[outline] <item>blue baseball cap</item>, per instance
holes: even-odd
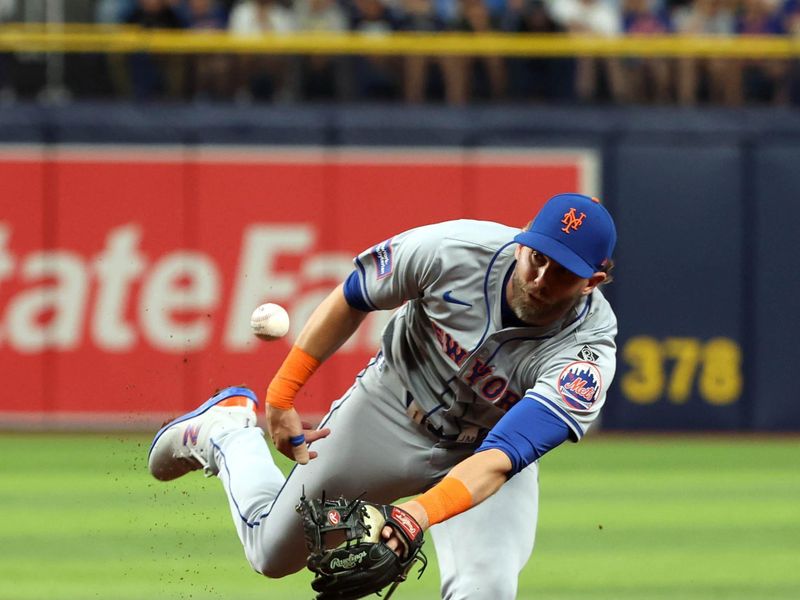
[[[514,237],[514,241],[538,251],[554,260],[579,277],[588,279],[594,273],[601,269],[604,263],[611,258],[617,238],[614,222],[610,214],[600,203],[598,199],[575,193],[565,193],[554,196],[547,201],[535,218],[528,230],[521,232]]]

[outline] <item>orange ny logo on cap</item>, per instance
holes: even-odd
[[[586,215],[582,212],[580,213],[580,217],[576,217],[576,208],[570,208],[570,210],[566,213],[561,221],[565,226],[560,230],[568,234],[572,231],[576,231],[581,226]]]

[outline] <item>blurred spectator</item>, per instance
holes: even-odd
[[[508,7],[508,0],[484,0],[484,3],[493,19],[501,20]]]
[[[671,95],[671,59],[664,57],[627,57],[620,62],[626,81],[626,101],[637,103],[652,101],[661,104],[668,103]],[[657,0],[623,0],[622,8],[623,14],[623,31],[630,36],[643,36],[667,34],[673,29],[668,13],[658,4]]]
[[[17,0],[0,0],[0,23],[6,22],[10,22],[14,17],[16,13],[17,5]]]
[[[777,59],[748,59],[739,63],[743,85],[745,101],[770,102],[777,104],[785,103],[788,99],[787,73],[788,69],[788,61]],[[777,35],[785,33],[783,25],[782,15],[769,0],[742,0],[741,10],[736,19],[735,32],[741,35]]]
[[[281,101],[291,101],[299,96],[299,76],[295,67],[297,61],[290,57],[275,55],[241,55],[238,59],[237,95],[239,99],[273,99]],[[229,30],[234,35],[252,35],[289,33],[295,30],[294,13],[278,0],[241,0],[234,7],[230,15]]]
[[[783,27],[785,31],[796,39],[800,39],[800,0],[786,0],[782,8],[782,13]],[[790,69],[787,83],[789,99],[792,105],[796,105],[800,104],[800,60],[794,58],[790,64]]]
[[[15,93],[11,79],[11,70],[12,58],[10,53],[4,52],[0,52],[0,103],[12,102],[15,98]],[[17,7],[16,0],[0,0],[0,24],[11,21],[15,16]]]
[[[171,1],[166,0],[138,0],[125,19],[125,23],[139,25],[146,28],[158,28],[162,29],[181,28],[185,25],[181,19],[178,12]]]
[[[403,58],[404,76],[404,97],[407,103],[421,103],[431,96],[445,96],[449,104],[463,104],[463,99],[459,91],[463,88],[463,70],[459,68],[455,57],[438,55],[408,55]],[[401,0],[399,6],[398,29],[403,31],[433,33],[445,30],[445,23],[438,12],[434,0]]]
[[[722,58],[683,57],[678,59],[677,86],[677,94],[678,102],[683,105],[693,105],[697,103],[701,90],[705,90],[705,96],[710,103],[731,106],[739,105],[742,100],[742,90],[741,73],[733,60]],[[693,2],[677,8],[673,14],[676,31],[682,34],[729,36],[734,33],[734,17],[732,7],[732,0],[694,0]]]
[[[781,8],[782,21],[782,25],[785,32],[791,35],[796,36],[800,35],[800,0],[785,0]]]
[[[215,0],[185,0],[181,6],[184,18],[188,28],[198,30],[223,30],[227,28],[227,14],[221,4]]]
[[[381,55],[353,56],[356,91],[358,97],[364,99],[395,99],[398,95],[401,67],[401,62],[397,57]],[[351,30],[365,35],[379,36],[386,35],[398,29],[399,25],[396,15],[380,0],[353,0],[349,7],[350,13],[349,18]]]
[[[332,32],[341,32],[347,30],[347,18],[343,9],[336,0],[295,0],[294,4],[295,16],[298,30],[307,31]]]
[[[486,55],[478,57],[453,57],[453,66],[460,74],[452,79],[461,87],[451,95],[457,103],[464,104],[474,95],[485,99],[499,100],[505,96],[507,80],[504,59],[498,55]],[[500,23],[492,17],[484,0],[459,0],[460,12],[460,17],[453,26],[453,30],[474,33],[488,33],[500,30]]]
[[[230,15],[233,8],[237,2],[237,0],[220,0],[220,4],[223,8],[226,15]]]
[[[15,18],[17,7],[17,0],[0,0],[0,23],[11,22]]]
[[[572,83],[574,79],[575,61],[571,58],[522,58],[510,57],[506,61],[508,71],[509,93],[510,97],[532,97],[538,100],[564,100],[572,97]],[[508,0],[507,9],[502,15],[501,30],[508,33],[563,33],[565,29],[552,18],[543,0]]]
[[[622,26],[620,12],[611,5],[601,0],[551,0],[551,14],[553,19],[569,32],[580,35],[613,36],[620,34]],[[625,101],[628,96],[626,83],[620,60],[616,58],[578,57],[576,63],[575,87],[579,101],[588,102],[608,96],[617,101]]]
[[[130,56],[129,63],[134,98],[138,100],[149,100],[166,94],[169,98],[177,98],[181,95],[184,79],[184,64],[183,57],[174,54],[170,55],[158,56],[147,53],[135,53]],[[126,23],[152,29],[178,29],[186,26],[175,9],[168,0],[139,0],[124,20]]]
[[[257,35],[263,33],[281,33],[290,32],[295,29],[293,14],[285,5],[277,0],[240,0],[234,6],[231,12],[229,26],[230,31],[237,35]]]
[[[350,62],[343,56],[307,55],[301,58],[302,86],[303,97],[307,99],[326,99],[335,98],[341,100],[348,100],[353,96]],[[336,0],[295,0],[294,7],[297,30],[302,31],[328,33],[339,33],[347,31],[348,24],[345,12]]]
[[[391,8],[390,3],[379,0],[342,0],[349,13],[349,24],[351,30],[372,35],[381,35],[390,33],[396,30],[398,26],[398,18]]]
[[[102,24],[117,24],[124,20],[134,10],[135,4],[135,0],[97,0],[95,7],[95,22]]]
[[[230,96],[232,88],[232,83],[230,75],[233,70],[233,60],[230,56],[219,53],[192,55],[190,62],[192,89],[190,93],[193,98],[208,98],[219,100]],[[227,30],[227,14],[222,6],[214,0],[186,0],[182,6],[183,16],[189,29],[196,31],[214,31]]]
[[[347,30],[348,26],[347,17],[344,10],[336,0],[294,0],[295,17],[298,30],[304,31],[327,32],[342,32]]]
[[[448,24],[453,22],[457,19],[459,10],[458,4],[458,0],[433,0],[435,11],[437,16],[443,23]],[[506,0],[494,0],[504,3]]]
[[[114,94],[119,97],[130,97],[132,93],[131,73],[128,67],[130,61],[128,57],[122,54],[109,53],[98,57],[99,71],[107,73],[109,86]],[[117,25],[127,20],[135,8],[136,0],[98,0],[95,6],[95,21],[100,24],[109,25]]]

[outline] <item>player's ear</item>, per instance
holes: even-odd
[[[515,258],[518,262],[519,261],[523,246],[522,244],[517,244],[515,250]]]
[[[587,295],[593,291],[597,287],[607,280],[608,274],[604,272],[596,272],[589,278],[588,278],[586,286],[583,288],[582,293],[583,295]]]

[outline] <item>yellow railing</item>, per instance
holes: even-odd
[[[462,33],[369,35],[354,33],[306,33],[236,36],[221,32],[146,30],[127,26],[115,27],[84,25],[31,25],[12,24],[0,26],[0,51],[47,53],[124,53],[143,52],[188,54],[209,53],[258,54],[306,54],[457,55],[492,55],[537,57],[594,56],[690,56],[742,58],[788,58],[800,56],[800,38],[785,36],[683,36],[671,35],[640,37],[594,37],[558,34],[466,34]]]

